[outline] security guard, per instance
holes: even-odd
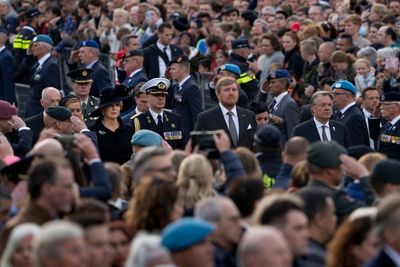
[[[142,129],[147,129],[158,133],[173,149],[180,148],[184,148],[183,138],[181,128],[181,119],[180,115],[171,112],[164,109],[167,92],[170,85],[169,79],[161,78],[154,78],[145,83],[141,88],[140,91],[146,93],[149,97],[149,111],[142,113],[140,113],[132,117],[134,130],[136,132]]]
[[[83,69],[79,69],[71,71],[66,75],[71,78],[72,84],[72,92],[76,95],[81,99],[81,106],[82,114],[84,118],[87,124],[89,119],[89,114],[97,108],[100,102],[99,98],[93,96],[89,96],[90,89],[92,85],[93,80],[92,79],[92,74],[93,70],[84,68]]]
[[[369,118],[368,120],[371,139],[378,141],[378,151],[386,155],[390,158],[400,160],[400,92],[388,92],[381,96],[381,105],[380,109],[381,113],[381,117],[388,122],[380,129],[381,118]]]

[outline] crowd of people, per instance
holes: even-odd
[[[0,0],[0,267],[146,267],[165,266],[188,267],[381,267],[400,266],[400,0],[146,0]],[[25,87],[26,101],[20,94]]]

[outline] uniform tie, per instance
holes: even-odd
[[[86,111],[87,105],[84,101],[81,106],[82,112],[82,113],[84,116],[85,118],[87,116]]]
[[[275,98],[269,107],[269,112],[275,111],[274,110],[275,106],[277,102],[276,102]]]
[[[159,133],[162,133],[163,129],[162,115],[161,117],[160,113],[157,117],[157,126]]]
[[[227,113],[229,117],[228,121],[230,134],[234,145],[236,146],[238,141],[238,139],[237,130],[234,122],[232,116],[235,114],[231,111],[227,112]]]

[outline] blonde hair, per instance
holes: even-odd
[[[374,12],[378,14],[380,18],[383,18],[389,15],[389,10],[385,5],[377,3],[374,3],[371,8],[371,12]]]
[[[362,156],[358,161],[365,166],[370,173],[371,173],[373,169],[378,162],[387,158],[384,154],[376,152],[372,152],[374,153],[368,153]]]
[[[198,154],[193,154],[184,159],[181,164],[179,170],[177,180],[177,185],[179,190],[180,198],[184,204],[185,208],[189,209],[193,208],[196,202],[202,199],[207,197],[216,196],[217,194],[213,187],[213,171],[211,165],[205,156]]]
[[[358,68],[356,67],[360,64],[364,64],[368,67],[366,68],[370,68],[371,67],[370,63],[367,59],[363,58],[360,58],[356,60],[353,65],[355,69],[356,68]]]

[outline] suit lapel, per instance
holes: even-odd
[[[245,114],[237,107],[237,111],[239,124],[239,135],[238,142],[243,139],[245,132],[246,134],[247,128],[250,124],[247,118],[247,115]]]
[[[331,137],[331,140],[339,141],[339,138],[337,134],[335,125],[331,122],[333,121],[330,121],[329,125]]]
[[[321,139],[316,125],[314,119],[312,119],[312,125],[311,123],[312,127],[311,134],[313,135],[312,137],[316,140],[322,141]]]
[[[229,129],[226,123],[224,118],[224,114],[223,114],[221,109],[219,105],[216,107],[218,108],[218,112],[216,113],[217,125],[221,126],[222,124],[223,126],[223,128],[228,134],[230,137],[229,130]]]

